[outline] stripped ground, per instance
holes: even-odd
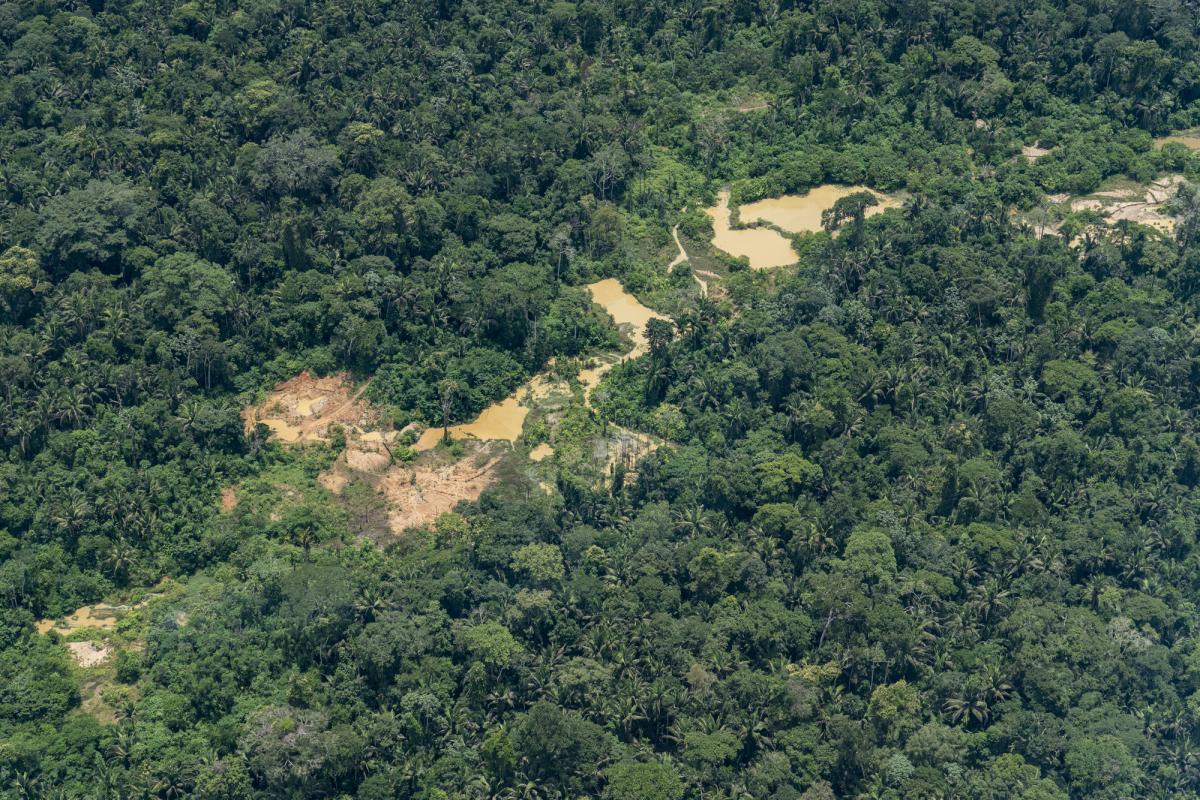
[[[108,661],[113,652],[112,648],[106,644],[88,641],[67,643],[66,647],[72,658],[81,668],[89,668],[98,666]]]
[[[319,476],[320,483],[332,492],[340,494],[351,482],[362,481],[376,489],[385,500],[388,526],[392,533],[399,534],[412,527],[433,523],[441,515],[452,510],[462,501],[475,501],[497,479],[497,467],[504,453],[497,444],[486,442],[466,442],[467,454],[463,457],[452,461],[442,452],[426,454],[412,464],[393,463],[379,452],[349,449],[328,469]],[[382,459],[368,459],[368,455],[381,455]]]
[[[239,498],[235,487],[231,486],[223,487],[220,493],[220,506],[222,513],[231,513],[237,506]]]
[[[496,472],[501,456],[492,452],[492,446],[483,443],[472,455],[447,464],[415,464],[411,466],[397,466],[386,473],[378,485],[390,503],[388,516],[391,529],[396,533],[412,527],[431,523],[463,501],[475,501],[496,479]]]
[[[1039,147],[1036,144],[1023,147],[1022,152],[1023,157],[1030,162],[1033,163],[1050,153],[1049,149]]]
[[[475,501],[496,480],[500,461],[522,434],[529,411],[557,393],[569,397],[571,386],[548,370],[532,378],[505,399],[488,407],[472,422],[450,427],[450,438],[466,450],[466,455],[453,460],[448,451],[437,449],[445,433],[438,426],[426,429],[411,448],[420,455],[410,463],[396,457],[396,442],[403,432],[378,430],[379,416],[362,398],[364,387],[354,390],[344,375],[317,379],[305,372],[276,386],[263,401],[242,411],[248,429],[260,422],[267,425],[276,437],[288,443],[329,442],[329,427],[340,424],[346,433],[346,447],[333,464],[317,477],[321,486],[343,497],[351,484],[364,483],[376,489],[386,506],[387,526],[396,535],[410,528],[431,523],[463,501]],[[605,374],[624,359],[639,357],[650,349],[644,330],[650,319],[666,319],[641,303],[613,278],[588,285],[593,301],[604,308],[633,345],[627,353],[604,353],[577,374],[585,405]],[[637,456],[657,446],[646,437],[619,429],[617,436],[599,441],[597,459],[611,470],[618,462],[630,466]],[[531,462],[542,461],[554,452],[548,443],[530,452]],[[222,492],[222,509],[231,510],[237,499],[233,488]]]
[[[1180,174],[1162,176],[1148,184],[1123,183],[1084,196],[1070,197],[1063,195],[1048,196],[1047,200],[1059,214],[1089,211],[1098,212],[1110,225],[1125,220],[1135,222],[1152,227],[1166,234],[1174,233],[1175,220],[1166,209],[1166,205],[1174,196],[1178,187],[1185,180]],[[1058,232],[1059,224],[1047,221],[1037,224],[1037,231],[1040,235],[1046,232]]]
[[[258,423],[265,424],[277,439],[289,443],[327,442],[331,425],[340,425],[349,430],[353,429],[362,430],[377,422],[377,416],[361,398],[366,385],[355,390],[346,374],[315,377],[306,371],[274,387],[262,402],[245,408],[241,414],[248,431]]]
[[[618,464],[628,471],[634,469],[637,462],[644,456],[649,454],[658,448],[663,442],[655,437],[613,424],[611,435],[596,442],[595,459],[605,463],[605,474],[612,475]]]
[[[554,449],[550,444],[543,442],[534,447],[529,453],[529,459],[535,462],[539,462],[546,459],[554,454]]]

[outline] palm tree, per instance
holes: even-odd
[[[690,538],[697,538],[703,535],[707,531],[706,512],[700,504],[692,504],[682,508],[674,510],[673,515],[676,529]]]
[[[137,556],[137,550],[121,536],[110,546],[103,560],[103,565],[110,575],[119,582],[124,584],[127,580],[130,569],[136,564]]]
[[[316,532],[311,526],[304,525],[295,527],[290,533],[290,537],[293,543],[303,549],[304,556],[306,560],[309,558],[311,546],[317,542]]]
[[[360,590],[354,602],[356,616],[363,622],[370,622],[377,619],[379,615],[396,606],[378,587],[370,586]]]

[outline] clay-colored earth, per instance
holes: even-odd
[[[397,466],[384,475],[377,485],[389,502],[388,518],[391,531],[398,533],[412,527],[431,523],[463,501],[475,501],[496,480],[496,469],[501,457],[492,453],[487,445],[483,445],[468,457],[445,465],[415,464],[410,467]]]
[[[1071,212],[1094,211],[1102,215],[1107,223],[1114,224],[1123,220],[1131,221],[1152,227],[1166,234],[1174,233],[1175,221],[1166,211],[1167,204],[1174,196],[1179,186],[1185,179],[1180,175],[1165,175],[1147,184],[1126,185],[1098,191],[1086,196],[1070,197],[1061,194],[1048,196],[1047,201],[1052,204],[1067,207]],[[1040,236],[1047,232],[1059,232],[1060,224],[1051,222],[1049,216],[1043,213],[1047,217],[1035,225],[1035,233]]]
[[[235,509],[239,500],[237,492],[234,487],[230,486],[222,488],[220,495],[220,508],[223,513],[229,513]]]
[[[547,443],[540,443],[529,452],[529,457],[531,461],[539,462],[553,455],[554,451],[553,447]]]
[[[276,438],[288,443],[325,442],[331,425],[362,429],[371,425],[374,421],[371,409],[361,398],[366,385],[354,391],[347,375],[341,374],[319,378],[304,371],[295,377],[277,385],[261,403],[245,408],[241,414],[248,431],[257,423],[266,424]]]
[[[1032,163],[1049,154],[1051,150],[1034,145],[1022,147],[1022,154],[1026,159]]]
[[[92,642],[70,642],[65,645],[72,658],[80,667],[87,668],[97,666],[106,662],[112,654],[112,650],[108,645]]]

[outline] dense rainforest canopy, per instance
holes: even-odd
[[[373,2],[369,0],[93,0],[0,2],[0,798],[822,799],[835,798],[1187,798],[1200,796],[1200,433],[1199,156],[1155,137],[1200,125],[1200,7],[1192,0],[653,0]],[[318,480],[345,440],[290,447],[239,413],[265,389],[300,372],[350,374],[394,428],[467,421],[548,366],[568,374],[620,336],[585,286],[611,276],[671,320],[650,323],[648,352],[613,369],[589,402],[529,422],[490,489],[430,524],[395,532],[371,483],[333,490]],[[828,231],[793,236],[797,266],[758,271],[711,248],[707,206],[725,185],[740,203],[825,184],[866,185],[903,201],[869,219],[855,194],[827,214]],[[1177,221],[1167,232],[1081,206],[1053,213],[1046,197],[1079,195],[1180,175],[1167,206]],[[104,599],[124,612],[105,634],[107,660],[88,661],[88,628],[65,637],[47,623]],[[653,453],[611,468],[579,455],[615,424],[654,438]],[[462,457],[461,442],[425,455],[399,445],[397,460]],[[552,435],[559,452],[531,469],[527,447]],[[667,272],[677,223],[692,262]]]

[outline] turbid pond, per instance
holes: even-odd
[[[712,221],[714,232],[712,243],[717,248],[735,257],[746,257],[752,269],[770,269],[795,263],[799,259],[791,246],[791,242],[776,231],[766,228],[731,228],[731,212],[729,208],[730,192],[723,189],[718,195],[718,204],[705,210]]]
[[[865,212],[868,217],[899,206],[899,200],[862,186],[821,185],[802,195],[786,195],[776,198],[769,198],[740,206],[740,218],[743,223],[766,222],[793,233],[822,231],[822,213],[836,204],[840,199],[859,192],[871,193],[879,202]]]
[[[530,408],[521,401],[529,392],[534,398],[543,397],[550,389],[553,382],[547,375],[540,373],[503,400],[483,410],[475,421],[450,427],[451,439],[468,438],[515,442],[520,436]],[[644,305],[625,290],[619,281],[609,278],[588,285],[593,301],[605,309],[619,326],[630,326],[629,335],[635,346],[625,357],[639,357],[648,347],[644,329],[650,319],[664,317]],[[614,354],[602,360],[598,366],[583,370],[579,374],[579,379],[584,388],[585,399],[607,371],[620,359]],[[436,446],[443,436],[443,428],[430,426],[413,447],[419,451],[429,450]]]
[[[865,214],[871,216],[900,205],[900,200],[862,186],[821,185],[802,195],[789,195],[761,200],[739,206],[740,224],[768,223],[792,234],[822,231],[821,214],[832,207],[842,198],[857,192],[870,192],[879,202]],[[768,269],[794,264],[798,258],[788,239],[773,229],[764,227],[731,227],[730,192],[724,189],[718,195],[718,204],[705,210],[713,222],[714,236],[712,242],[715,247],[736,257],[746,256],[752,269]]]

